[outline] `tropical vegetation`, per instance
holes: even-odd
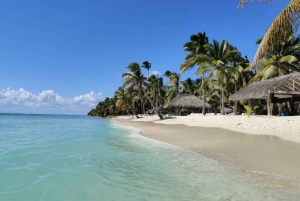
[[[263,37],[257,41],[259,47],[252,63],[233,45],[226,40],[219,41],[215,40],[210,41],[205,32],[200,32],[190,36],[190,40],[183,45],[183,49],[187,54],[176,72],[168,70],[161,76],[157,75],[150,75],[149,71],[152,66],[149,61],[144,61],[141,66],[138,62],[130,63],[127,67],[127,71],[122,73],[123,81],[123,85],[116,90],[113,97],[107,98],[90,111],[87,115],[105,117],[113,115],[124,115],[131,114],[138,118],[140,114],[153,114],[157,115],[162,119],[162,113],[167,112],[162,110],[162,106],[166,103],[172,100],[179,94],[191,94],[196,96],[208,103],[212,106],[212,112],[219,112],[224,115],[228,109],[232,109],[233,113],[254,111],[256,114],[266,114],[268,110],[265,100],[253,100],[229,101],[228,97],[232,94],[251,83],[295,72],[300,72],[300,36],[296,36],[297,30],[299,25],[300,7],[300,0],[292,0],[274,21]],[[194,72],[196,79],[188,78],[184,80],[181,79],[183,74],[194,69],[196,67]],[[249,0],[241,0],[238,7],[243,7]],[[143,69],[148,70],[144,76]],[[270,3],[274,0],[264,0]],[[201,112],[205,114],[205,108]]]

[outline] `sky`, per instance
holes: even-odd
[[[288,4],[288,0],[276,1],[272,4],[250,2],[242,9],[237,8],[238,0],[171,0],[153,0],[149,1],[133,0],[62,0],[58,1],[24,0],[1,1],[0,11],[0,112],[9,113],[72,114],[85,114],[100,101],[113,96],[115,90],[122,85],[121,73],[127,71],[126,67],[132,62],[142,63],[146,60],[153,64],[150,71],[161,76],[167,70],[180,73],[179,67],[187,53],[183,51],[183,46],[192,34],[205,31],[210,41],[214,39],[220,41],[224,39],[238,48],[241,53],[252,60],[257,49],[256,40],[262,36],[282,9]],[[192,69],[181,77],[182,81],[188,77],[197,78],[194,74],[197,69]]]

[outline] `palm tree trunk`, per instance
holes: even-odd
[[[224,104],[224,90],[223,83],[221,83],[221,88],[222,92],[221,97],[221,107],[222,105],[221,114],[224,115],[225,115]]]
[[[133,115],[137,118],[139,118],[136,113],[136,110],[134,102],[132,108]]]
[[[202,106],[202,115],[205,115],[205,96],[204,81],[204,72],[202,75],[202,99],[203,97],[202,101],[203,99]]]
[[[158,104],[154,105],[154,103],[147,94],[147,93],[144,92],[144,94],[145,94],[153,109],[154,109],[154,113],[159,116],[160,119],[163,119],[163,117],[158,111],[157,107],[155,106]],[[144,89],[142,90],[144,91]]]
[[[272,115],[271,114],[270,106],[271,108],[270,101],[270,95],[268,95],[267,102],[267,106],[268,116]]]
[[[238,101],[236,99],[234,102],[234,106],[233,111],[234,115],[237,115],[237,105]],[[237,91],[237,87],[235,83],[235,93]]]

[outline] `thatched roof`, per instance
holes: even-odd
[[[237,92],[229,96],[229,100],[233,100],[250,99],[255,98],[266,99],[270,93],[279,94],[300,94],[300,73],[293,73],[291,74],[290,74],[274,78],[258,82],[251,83],[251,84]]]
[[[163,108],[198,108],[202,108],[203,101],[195,96],[194,95],[184,94],[180,94],[175,98],[169,102],[165,104]],[[205,108],[211,108],[211,105],[205,102]]]

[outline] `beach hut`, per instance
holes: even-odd
[[[172,100],[164,105],[163,108],[166,109],[178,108],[193,109],[202,109],[203,102],[204,101],[200,99],[193,95],[185,94],[178,94],[177,97]],[[205,109],[210,109],[211,107],[211,105],[205,102],[204,103]]]
[[[255,99],[269,99],[268,104],[269,102],[273,103],[273,111],[277,110],[275,107],[277,103],[289,102],[290,103],[292,115],[294,115],[295,109],[295,101],[300,101],[300,73],[293,73],[287,75],[281,76],[274,78],[258,82],[251,83],[251,84],[237,92],[229,96],[229,100]],[[275,114],[275,112],[272,113]]]

